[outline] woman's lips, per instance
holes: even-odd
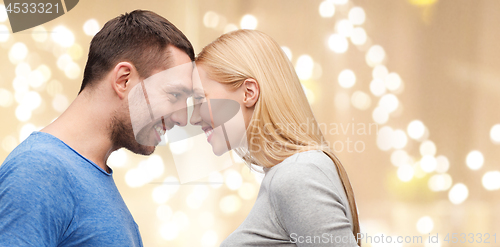
[[[214,130],[212,128],[208,127],[209,128],[203,128],[204,131],[206,135],[208,143],[209,142],[210,142]]]

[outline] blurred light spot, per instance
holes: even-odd
[[[180,155],[183,154],[189,150],[193,147],[193,140],[191,139],[186,139],[172,143],[169,143],[169,148],[172,153],[176,155]],[[185,131],[181,129],[180,129],[177,131]],[[187,137],[187,132],[186,135]]]
[[[29,91],[29,83],[26,77],[24,76],[16,76],[14,79],[12,84],[14,89],[15,93],[21,92],[26,93]],[[17,98],[16,96],[16,102],[17,100],[19,104],[21,102],[22,98]]]
[[[199,225],[204,228],[209,228],[213,226],[215,222],[215,218],[213,214],[214,213],[208,212],[204,212],[200,214],[199,219]]]
[[[28,123],[22,126],[19,134],[19,138],[20,142],[23,142],[32,132],[37,130],[37,126],[36,128],[33,124],[30,123]]]
[[[126,151],[123,149],[119,149],[115,151],[111,153],[112,154],[108,157],[107,164],[113,168],[117,167],[121,167],[125,166],[126,163],[128,158]]]
[[[436,160],[433,156],[429,155],[424,155],[420,161],[420,166],[423,171],[427,173],[431,173],[431,172],[435,171],[437,165],[437,161]]]
[[[350,103],[350,99],[349,94],[348,94],[345,92],[337,92],[334,97],[334,103],[337,109],[341,110],[345,110],[349,109]]]
[[[291,62],[292,59],[292,54],[291,50],[287,47],[286,46],[282,46],[281,48]]]
[[[56,111],[61,113],[66,110],[69,105],[69,102],[66,96],[62,94],[56,94],[53,99],[52,104],[53,107]]]
[[[421,234],[426,234],[430,233],[433,229],[434,225],[434,223],[431,217],[427,216],[423,216],[425,217],[422,217],[418,220],[416,225],[417,231]]]
[[[297,59],[296,66],[296,71],[298,76],[300,80],[307,80],[311,78],[314,65],[314,62],[312,58],[308,55],[302,55]]]
[[[10,35],[10,33],[8,27],[2,24],[0,26],[0,42],[5,42],[9,39]]]
[[[410,4],[411,4],[419,6],[429,6],[434,4],[438,1],[436,0],[409,0]]]
[[[393,73],[388,74],[386,78],[385,79],[385,87],[391,91],[397,91],[401,86],[401,80],[400,76],[396,73],[393,72]]]
[[[392,144],[393,148],[397,149],[401,149],[405,147],[407,143],[408,139],[404,131],[398,129],[393,132],[393,142]]]
[[[469,153],[466,158],[466,163],[468,167],[472,170],[477,170],[481,168],[483,166],[484,162],[484,158],[481,152],[476,150],[474,150]]]
[[[28,77],[29,85],[33,88],[38,88],[43,85],[43,84],[45,80],[44,76],[41,71],[37,70],[36,70],[29,72]]]
[[[347,50],[349,45],[347,40],[344,36],[337,34],[333,34],[329,37],[328,41],[328,45],[330,49],[336,53],[345,53]]]
[[[8,17],[6,9],[4,4],[0,4],[0,22],[4,22],[6,21]]]
[[[408,164],[404,164],[400,166],[399,167],[397,171],[397,175],[400,180],[404,182],[408,182],[409,181],[413,178],[414,174],[414,171],[412,166]]]
[[[75,43],[76,44],[72,45],[69,49],[67,49],[68,56],[69,54],[70,56],[73,60],[77,60],[81,58],[83,54],[83,50],[81,46],[80,45]]]
[[[392,128],[387,126],[383,126],[379,131],[377,135],[377,145],[382,151],[386,151],[390,149],[392,147],[393,139],[393,134],[394,132]]]
[[[186,201],[187,204],[189,208],[193,209],[197,209],[201,207],[203,203],[203,202],[209,195],[209,191],[206,185],[197,185],[194,189],[192,193],[187,196]]]
[[[70,55],[66,53],[62,55],[58,58],[57,63],[58,68],[64,71],[67,65],[74,62],[73,61]]]
[[[15,71],[16,76],[27,76],[31,71],[31,67],[28,63],[24,62],[21,62],[16,66]]]
[[[307,100],[308,100],[309,104],[313,105],[315,101],[315,96],[312,90],[309,89],[303,85],[302,86],[302,87],[306,96]]]
[[[66,76],[70,79],[74,79],[78,78],[81,72],[80,67],[77,63],[72,62],[70,63],[64,67],[64,72]]]
[[[242,184],[242,178],[240,174],[236,171],[231,169],[228,170],[224,172],[225,179],[225,183],[227,187],[231,190],[235,190],[239,189]]]
[[[173,240],[179,236],[180,230],[179,226],[178,226],[173,222],[168,222],[164,223],[160,226],[159,231],[162,238],[166,240]]]
[[[62,93],[63,89],[62,85],[59,81],[55,80],[51,80],[47,85],[46,90],[49,95],[53,97],[54,97],[57,95]]]
[[[324,18],[328,18],[332,17],[335,13],[335,7],[333,3],[333,2],[327,0],[320,3],[319,10],[320,16]]]
[[[45,42],[48,38],[48,33],[46,29],[42,26],[35,26],[37,27],[33,28],[32,34],[31,34],[34,41],[40,43]]]
[[[349,37],[352,35],[353,29],[354,28],[352,24],[349,20],[345,19],[344,19],[337,22],[335,28],[337,32],[341,35],[345,37]]]
[[[369,108],[371,104],[371,99],[369,95],[361,91],[357,91],[353,93],[351,98],[351,102],[355,108],[362,110],[365,110]]]
[[[257,192],[257,191],[254,185],[250,183],[243,183],[239,190],[238,189],[238,194],[242,199],[246,200],[250,200],[252,199],[256,196]]]
[[[406,151],[404,150],[395,150],[391,155],[391,162],[394,166],[398,167],[404,164],[408,164],[410,160],[410,158]]]
[[[312,75],[312,79],[317,80],[319,80],[321,78],[323,71],[321,65],[321,64],[315,62],[313,68]]]
[[[99,32],[100,28],[100,26],[96,19],[90,19],[86,21],[83,26],[84,33],[89,36],[93,36]]]
[[[335,4],[338,5],[343,5],[347,3],[349,1],[347,0],[328,0],[331,1]]]
[[[34,91],[30,91],[25,94],[21,103],[21,104],[25,106],[32,111],[33,110],[39,107],[42,101],[41,97],[39,93]]]
[[[433,156],[435,155],[437,150],[436,149],[436,145],[431,140],[427,140],[423,142],[420,145],[419,149],[420,153],[422,156],[427,155]]]
[[[258,24],[257,18],[252,15],[248,14],[242,17],[240,24],[241,29],[248,29],[255,30]]]
[[[218,240],[218,236],[216,232],[213,230],[208,230],[202,235],[201,240],[201,246],[204,247],[209,247],[216,246]]]
[[[227,33],[233,31],[238,30],[238,26],[234,24],[229,24],[227,25],[226,25],[224,29],[224,33]]]
[[[16,64],[24,60],[26,57],[28,53],[28,49],[26,45],[25,44],[21,42],[16,42],[11,48],[9,52],[9,60],[14,64]]]
[[[397,97],[395,95],[391,94],[387,94],[383,96],[382,96],[379,101],[379,106],[385,110],[386,112],[391,113],[395,111],[398,107],[399,105],[399,101]]]
[[[8,153],[9,153],[18,145],[17,141],[15,137],[11,135],[7,135],[2,141],[2,148]]]
[[[219,15],[216,13],[212,11],[207,11],[209,12],[206,12],[203,19],[203,24],[204,22],[205,27],[211,28],[215,28],[218,26],[219,22]]]
[[[500,144],[500,124],[496,124],[491,128],[490,133],[490,137],[493,143],[498,144]]]
[[[363,28],[359,27],[357,27],[353,29],[350,38],[353,44],[357,45],[361,45],[365,44],[367,40],[367,36],[366,32]]]
[[[173,212],[170,206],[162,204],[163,205],[159,205],[156,211],[156,214],[159,220],[160,219],[162,221],[166,221],[170,220],[173,214]]]
[[[389,73],[387,67],[383,65],[378,65],[376,66],[375,66],[372,72],[372,75],[374,79],[378,79],[384,81],[385,81],[385,79],[388,75]]]
[[[338,77],[338,81],[340,86],[344,88],[350,88],[354,85],[356,81],[356,77],[353,71],[348,69],[343,69],[345,70],[341,71]]]
[[[210,186],[213,188],[219,188],[223,185],[224,179],[221,173],[219,172],[212,172],[214,173],[210,173],[208,179],[211,184]]]
[[[417,140],[423,137],[425,133],[425,127],[423,123],[419,120],[415,120],[411,122],[410,122],[407,128],[407,131],[410,138]]]
[[[360,7],[353,7],[349,12],[348,17],[352,24],[357,25],[361,25],[365,22],[366,16],[365,11]]]
[[[438,174],[434,175],[429,179],[428,184],[429,188],[433,191],[437,192],[440,191],[444,191],[448,190],[451,186],[452,182],[452,179],[450,175],[445,173],[446,174]]]
[[[372,94],[376,96],[380,96],[384,94],[386,91],[385,85],[383,80],[377,79],[375,79],[371,81],[370,86],[370,90]]]
[[[389,113],[384,109],[381,107],[376,107],[373,111],[372,113],[372,117],[375,122],[380,124],[384,124],[388,121],[389,117]]]
[[[53,29],[51,36],[52,40],[58,44],[63,47],[70,47],[74,44],[75,40],[75,38],[73,34],[70,30],[63,26],[58,26]]]
[[[161,185],[156,187],[155,187],[152,192],[152,196],[153,200],[154,201],[159,204],[163,204],[163,203],[167,202],[170,197],[170,195],[168,192],[168,186],[170,185]]]
[[[437,156],[436,159],[437,163],[436,172],[443,173],[447,172],[449,168],[449,161],[447,157],[443,155],[439,155],[441,156]]]
[[[233,195],[229,195],[224,197],[220,200],[220,201],[219,205],[221,210],[224,214],[232,214],[236,212],[241,208],[242,204],[241,200],[237,196]]]
[[[500,172],[498,171],[489,171],[484,174],[482,178],[482,183],[485,189],[488,190],[493,191],[491,190],[496,190],[500,189]]]
[[[12,93],[8,90],[1,88],[0,89],[0,106],[4,107],[6,108],[11,106],[14,100],[14,97]]]
[[[176,211],[173,216],[172,221],[176,223],[176,225],[180,226],[182,228],[180,229],[185,229],[189,226],[190,222],[188,217],[185,213],[181,211]]]
[[[370,66],[374,66],[379,64],[383,62],[385,58],[385,54],[386,55],[384,50],[381,46],[377,45],[373,45],[368,51],[366,55],[366,60],[368,65]]]
[[[460,204],[466,200],[468,196],[469,192],[467,186],[461,183],[457,183],[451,188],[448,194],[449,199],[452,203],[457,205]]]
[[[38,67],[37,67],[36,71],[38,71],[42,74],[43,78],[43,83],[47,82],[50,78],[51,78],[52,74],[51,70],[47,65],[43,64]]]
[[[180,186],[180,184],[177,178],[172,176],[170,176],[164,179],[164,184],[168,186],[167,189],[169,194],[174,194],[179,190]]]
[[[16,117],[19,121],[24,122],[30,119],[32,115],[32,113],[29,107],[24,105],[20,105],[16,107],[15,114]]]

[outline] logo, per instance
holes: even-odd
[[[42,24],[57,18],[68,12],[78,4],[79,0],[41,0],[4,0],[4,2],[13,33],[25,30]]]

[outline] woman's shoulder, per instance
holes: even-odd
[[[295,190],[302,189],[306,189],[316,184],[331,185],[338,185],[340,181],[336,167],[331,158],[322,151],[318,150],[312,150],[310,151],[300,152],[289,157],[269,170],[267,174],[270,190],[274,192]]]

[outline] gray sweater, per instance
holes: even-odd
[[[220,246],[224,247],[235,246],[241,247],[248,246],[348,246],[357,246],[352,231],[352,218],[348,201],[334,163],[325,153],[317,150],[294,154],[277,165],[267,170],[254,206],[245,220]]]

